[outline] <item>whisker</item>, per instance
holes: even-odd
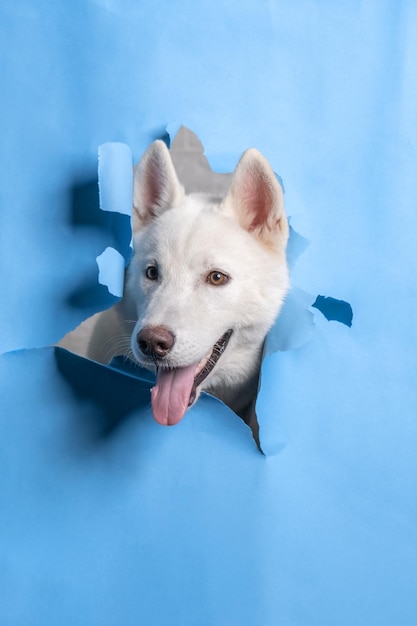
[[[115,356],[129,356],[129,358],[133,358],[133,353],[131,347],[130,336],[124,334],[110,337],[104,342],[103,346],[105,357],[108,360]]]

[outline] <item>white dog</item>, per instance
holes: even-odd
[[[153,415],[160,424],[171,425],[178,423],[203,390],[221,399],[247,421],[256,396],[263,341],[281,308],[289,286],[286,252],[288,229],[281,186],[265,158],[255,149],[247,150],[240,159],[225,198],[219,198],[200,193],[186,194],[177,177],[168,149],[162,141],[154,141],[135,168],[133,224],[134,254],[127,273],[124,300],[99,321],[90,345],[89,356],[102,361],[106,335],[113,336],[119,343],[119,351],[131,357],[143,367],[156,371],[156,383],[151,393]]]

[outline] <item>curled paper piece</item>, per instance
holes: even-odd
[[[118,251],[111,247],[107,247],[102,254],[96,258],[99,270],[98,277],[98,282],[102,285],[106,286],[111,294],[117,297],[122,297],[123,292],[125,265],[125,259]]]
[[[103,144],[98,148],[98,174],[100,205],[101,210],[111,212],[117,212],[126,215],[131,216],[132,208],[133,178],[132,159],[132,153],[129,147],[123,143],[112,142]]]

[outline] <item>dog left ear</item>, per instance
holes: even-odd
[[[268,162],[258,150],[251,148],[243,153],[234,173],[229,191],[223,203],[227,211],[232,210],[242,227],[256,237],[265,244],[274,246],[281,245],[285,246],[288,238],[289,231],[288,224],[284,208],[283,193],[281,186]]]
[[[135,232],[170,208],[178,205],[183,201],[184,190],[177,177],[168,148],[162,140],[155,140],[144,154],[140,162],[134,169],[134,186],[132,219],[133,231]]]

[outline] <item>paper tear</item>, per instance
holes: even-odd
[[[326,296],[318,295],[312,306],[320,311],[328,321],[337,321],[349,327],[352,327],[353,313],[351,305],[345,301]]]
[[[123,293],[125,266],[125,259],[117,250],[111,247],[107,247],[96,259],[99,271],[98,276],[98,282],[102,285],[106,286],[109,292],[116,297],[122,297]]]
[[[268,357],[277,353],[296,349],[310,340],[314,331],[314,317],[311,307],[318,308],[327,319],[333,319],[351,326],[352,310],[348,303],[331,297],[315,296],[294,286],[289,293],[280,314],[265,340],[260,376],[267,381],[271,361]],[[169,125],[166,130],[167,143],[171,146],[171,154],[178,177],[188,193],[194,191],[200,191],[222,195],[226,193],[230,184],[232,173],[220,174],[213,171],[204,153],[204,149],[198,137],[185,126],[181,126],[173,138],[174,130],[178,130],[178,125]],[[107,143],[99,147],[99,180],[100,208],[104,211],[117,212],[130,216],[132,203],[132,155],[129,147],[119,143]],[[114,248],[108,247],[97,259],[99,270],[99,283],[106,286],[110,293],[118,297],[122,297],[125,266],[125,258]],[[295,230],[291,224],[287,254],[289,266],[293,267],[310,242]],[[108,366],[132,377],[142,379],[144,371],[125,357],[120,362],[114,361]],[[270,450],[269,442],[258,442],[259,448]],[[265,422],[265,415],[260,416]]]

